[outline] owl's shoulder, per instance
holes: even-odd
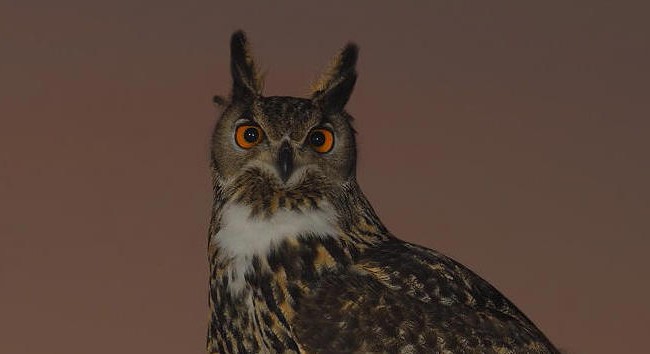
[[[392,240],[369,250],[359,260],[355,265],[356,269],[367,274],[388,288],[402,291],[405,295],[424,303],[439,303],[443,305],[457,304],[461,303],[469,306],[486,307],[504,309],[512,304],[491,285],[459,262],[437,251],[399,240]]]
[[[318,290],[311,296],[303,300],[295,320],[299,336],[307,341],[304,345],[315,350],[340,352],[352,351],[420,352],[432,350],[458,352],[488,352],[500,350],[522,352],[554,353],[553,349],[541,332],[510,302],[493,287],[461,264],[438,252],[398,240],[394,240],[368,250],[345,272],[331,275],[323,280]]]

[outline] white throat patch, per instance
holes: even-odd
[[[222,210],[220,229],[216,234],[211,236],[210,243],[216,243],[223,257],[233,258],[229,271],[229,289],[232,295],[239,293],[245,286],[245,274],[252,266],[251,261],[254,256],[266,257],[274,245],[281,243],[285,239],[307,234],[313,234],[325,237],[337,237],[336,212],[329,203],[321,202],[318,210],[314,210],[298,212],[289,210],[278,210],[271,218],[250,218],[251,210],[248,206],[237,204],[226,204]]]

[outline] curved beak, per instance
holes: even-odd
[[[293,151],[290,145],[287,141],[284,141],[280,147],[278,155],[277,164],[281,179],[286,183],[286,182],[291,175],[293,170]]]

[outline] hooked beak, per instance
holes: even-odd
[[[281,146],[279,150],[277,164],[281,179],[286,183],[286,182],[292,173],[293,169],[293,152],[291,147],[287,141],[284,141]]]

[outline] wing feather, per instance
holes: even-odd
[[[292,325],[303,347],[311,352],[384,352],[519,353],[559,353],[532,322],[492,286],[471,271],[452,259],[436,252],[419,246],[395,240],[367,252],[345,271],[331,274],[324,278],[313,293],[302,300]]]

